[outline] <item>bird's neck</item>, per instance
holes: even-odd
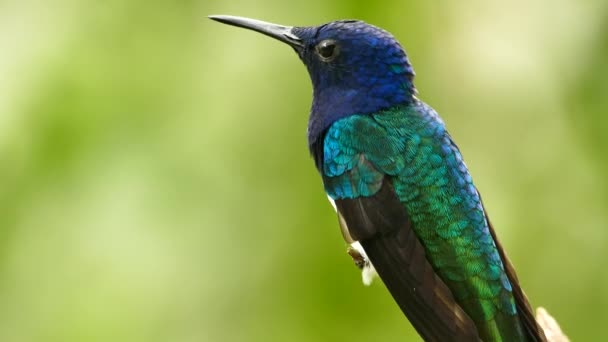
[[[335,122],[346,117],[354,115],[368,115],[400,105],[406,105],[414,101],[416,91],[410,79],[405,82],[401,82],[393,84],[381,84],[363,88],[347,88],[338,86],[324,87],[321,89],[314,87],[313,100],[308,125],[308,143],[311,148],[314,143],[321,139],[324,132]]]

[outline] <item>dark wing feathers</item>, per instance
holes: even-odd
[[[424,248],[413,231],[412,224],[407,212],[394,191],[391,178],[399,167],[398,159],[393,163],[373,163],[371,159],[381,150],[383,154],[401,153],[399,140],[387,134],[367,116],[355,116],[335,122],[319,140],[312,144],[311,149],[317,167],[322,175],[326,191],[335,201],[343,229],[348,240],[358,240],[393,297],[419,334],[427,341],[480,341],[476,325],[455,300],[450,290],[434,271],[427,259]],[[519,286],[515,272],[498,240],[492,226],[487,222],[512,286],[517,307],[523,325],[531,341],[545,341],[543,333],[536,323],[527,299]]]
[[[488,223],[489,229],[503,263],[508,278],[511,284],[517,310],[519,317],[527,336],[529,337],[530,341],[538,342],[547,341],[546,337],[543,330],[537,322],[532,309],[526,296],[521,287],[515,271],[514,267],[508,258],[500,242],[497,238],[495,231],[486,214],[486,219]]]
[[[436,274],[426,258],[424,249],[411,227],[411,221],[396,195],[389,179],[385,178],[379,191],[373,196],[335,200],[338,211],[345,221],[351,235],[355,240],[359,240],[372,263],[393,297],[419,334],[427,341],[478,341],[479,337],[474,323],[456,302],[448,288]]]

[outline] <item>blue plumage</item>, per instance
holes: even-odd
[[[342,20],[315,27],[288,27],[235,17],[214,17],[219,21],[255,30],[280,40],[292,46],[308,69],[314,90],[308,130],[308,143],[328,196],[333,200],[347,241],[357,240],[400,307],[424,339],[430,341],[542,341],[546,338],[535,320],[512,267],[497,239],[461,154],[436,112],[417,98],[413,82],[414,72],[405,52],[392,35],[381,29],[357,20]]]
[[[345,20],[332,22],[318,27],[295,27],[292,32],[306,42],[304,48],[297,53],[307,67],[313,84],[314,93],[308,129],[309,146],[335,121],[354,114],[367,114],[408,102],[415,91],[413,83],[414,72],[403,49],[391,34],[381,29],[356,20]],[[318,43],[331,39],[340,39],[339,52],[336,58],[330,63],[319,60],[313,52]]]

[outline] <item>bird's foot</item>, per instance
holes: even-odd
[[[357,267],[362,270],[365,266],[367,264],[369,264],[369,262],[358,250],[351,246],[349,246],[346,252],[350,255],[354,262]]]
[[[356,265],[362,272],[362,280],[365,286],[369,286],[372,282],[374,278],[377,274],[375,269],[368,258],[360,243],[358,242],[354,242],[348,247],[347,252],[351,257]]]

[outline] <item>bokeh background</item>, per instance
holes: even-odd
[[[359,18],[392,31],[405,46],[417,72],[419,95],[440,112],[464,155],[504,245],[534,306],[546,306],[574,341],[598,341],[605,337],[608,300],[608,150],[608,2],[603,0],[467,1],[231,1],[150,1],[3,0],[0,7],[0,341],[402,341],[419,339],[379,281],[366,289],[351,261],[307,150],[305,134],[311,91],[308,75],[291,49],[263,36],[210,21],[207,14],[242,15],[285,24],[313,25],[340,18]]]

